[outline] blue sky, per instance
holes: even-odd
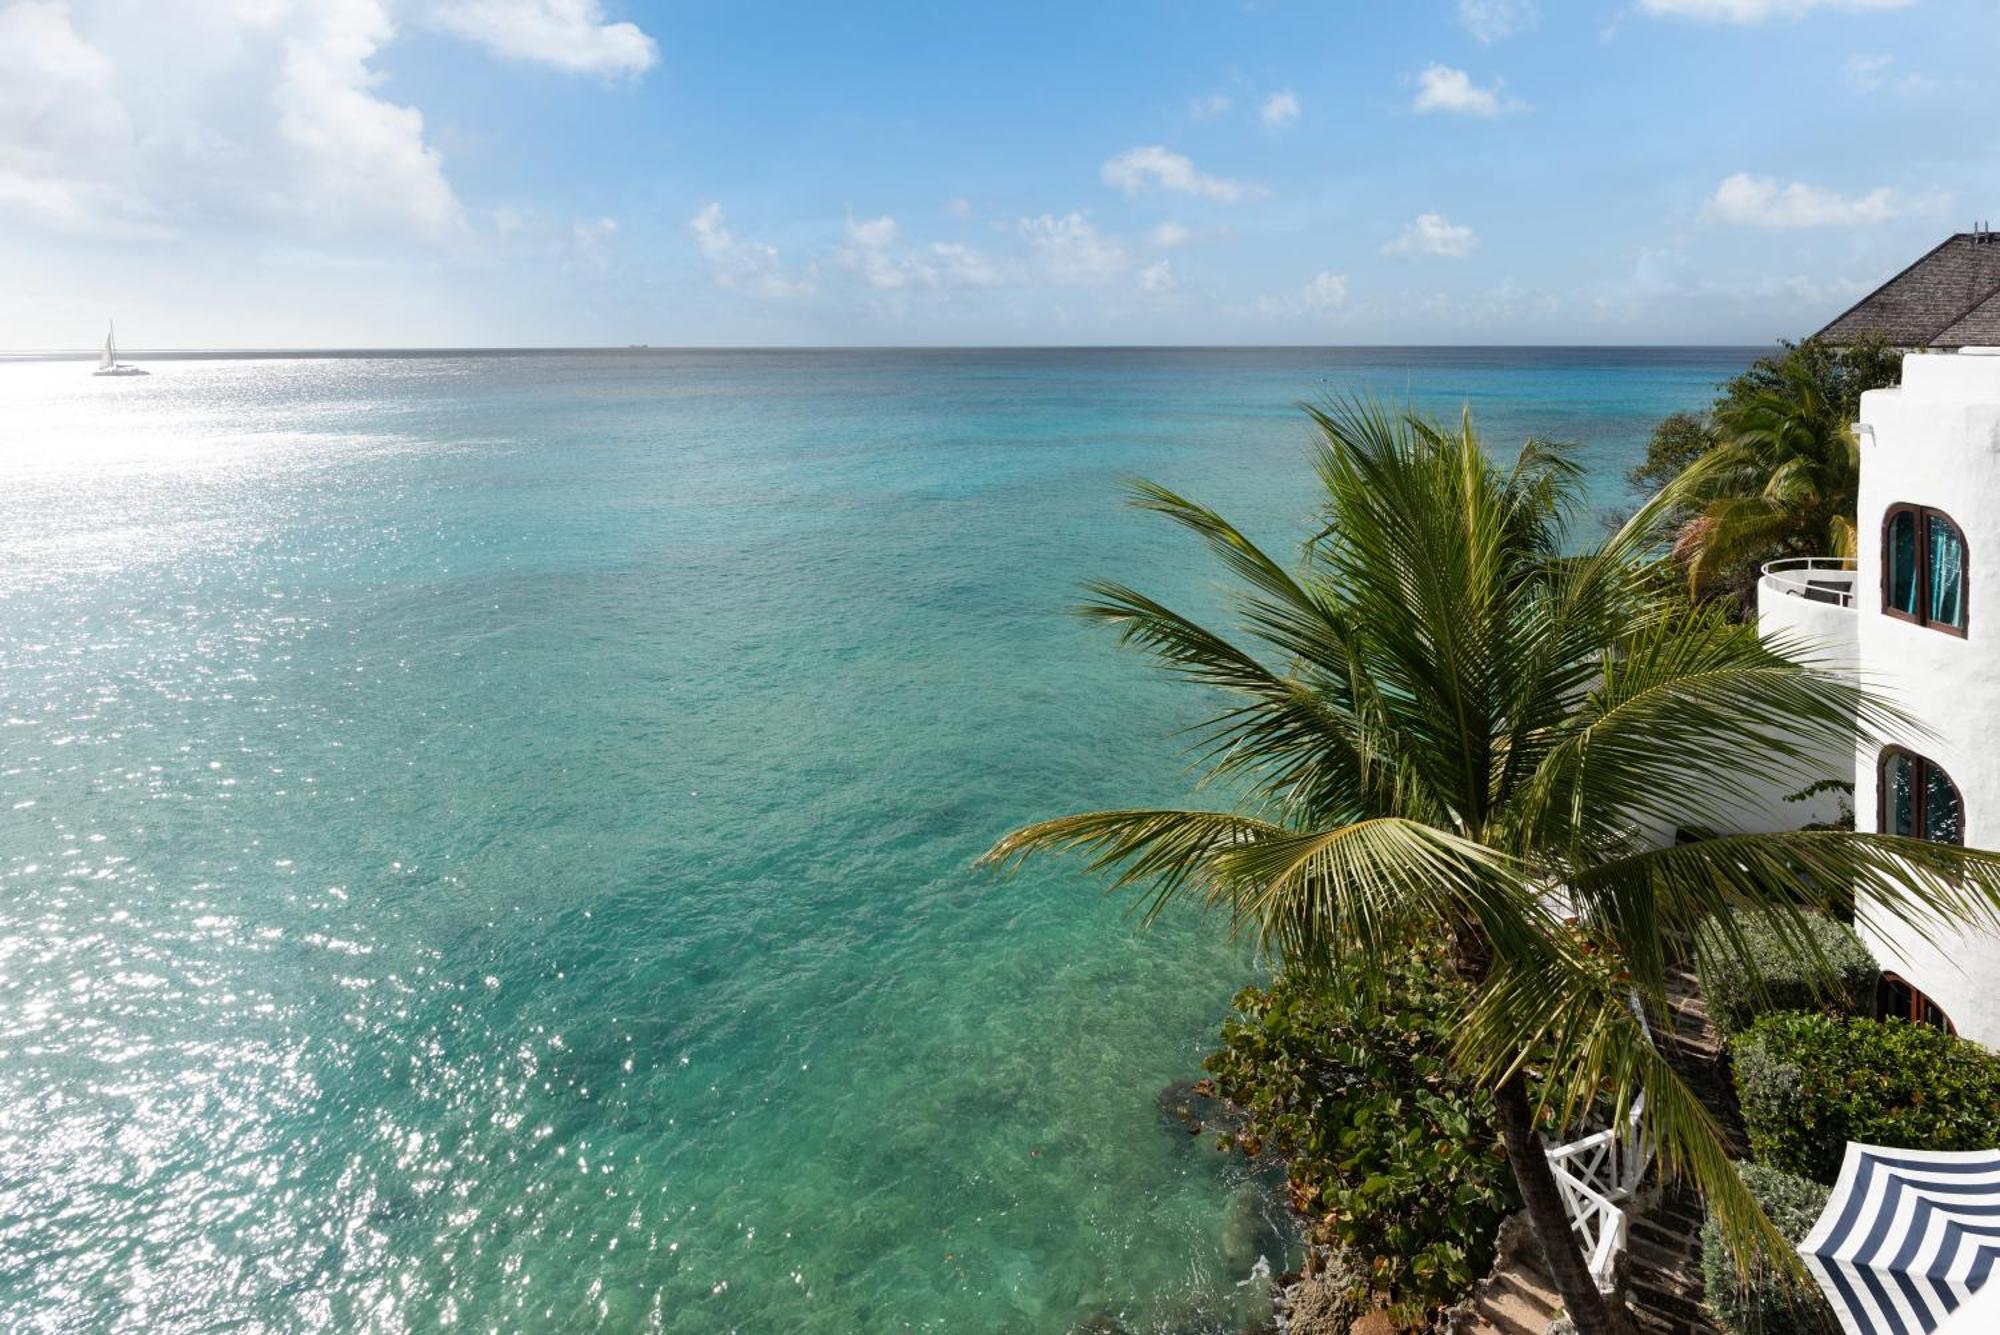
[[[1977,115],[2000,43],[2000,7],[1987,0],[1181,0],[1177,3],[662,3],[604,0],[0,0],[0,348],[82,346],[112,310],[133,346],[628,344],[1758,342],[1807,332],[1947,233],[2000,211],[2000,147]]]

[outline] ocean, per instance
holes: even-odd
[[[1146,476],[1209,503],[1281,552],[1302,538],[1315,506],[1299,400],[1360,391],[1474,419],[1500,449],[1536,433],[1579,442],[1596,509],[1613,509],[1654,421],[1707,400],[1757,349],[1253,349],[608,353],[154,360],[150,379],[95,380],[79,362],[0,363],[0,1325],[10,1330],[942,1331],[1233,1331],[1249,1308],[1259,1258],[1282,1270],[1295,1248],[1269,1184],[1166,1112],[1260,962],[1192,910],[1144,930],[1075,865],[1037,864],[1006,878],[972,864],[1010,826],[1085,808],[1187,800],[1183,730],[1213,704],[1065,613],[1085,578],[1112,578],[1214,617],[1219,574],[1185,535],[1120,505],[1124,480]]]

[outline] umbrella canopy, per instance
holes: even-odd
[[[1799,1248],[1848,1335],[1929,1335],[1985,1284],[2000,1250],[2000,1150],[1964,1152],[1918,1151],[1848,1143],[1840,1177],[1819,1220]]]
[[[1938,1330],[1938,1335],[1989,1335],[2000,1328],[2000,1284],[1994,1284],[1980,1290],[1971,1296]]]

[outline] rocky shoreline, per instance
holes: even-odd
[[[1301,1268],[1273,1274],[1268,1244],[1295,1242],[1306,1233],[1304,1222],[1289,1205],[1283,1185],[1288,1164],[1281,1155],[1265,1151],[1256,1157],[1256,1172],[1271,1179],[1270,1204],[1283,1213],[1296,1236],[1286,1240],[1265,1221],[1231,1219],[1224,1238],[1240,1238],[1241,1246],[1229,1248],[1235,1261],[1255,1253],[1243,1286],[1261,1281],[1268,1286],[1268,1311],[1237,1327],[1237,1335],[1397,1335],[1405,1329],[1384,1309],[1351,1295],[1367,1287],[1368,1278],[1360,1258],[1322,1247],[1311,1248]],[[1478,1311],[1481,1297],[1504,1286],[1504,1275],[1524,1265],[1532,1267],[1538,1250],[1525,1212],[1509,1216],[1499,1227],[1492,1270],[1429,1327],[1441,1335],[1473,1335],[1489,1328]],[[1163,1088],[1156,1100],[1163,1123],[1192,1137],[1236,1134],[1244,1127],[1246,1115],[1202,1081],[1178,1081]],[[1124,1322],[1104,1313],[1074,1327],[1075,1335],[1133,1335]],[[1549,1330],[1556,1335],[1566,1326],[1559,1316]]]

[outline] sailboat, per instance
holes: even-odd
[[[94,374],[98,376],[142,376],[150,374],[146,370],[132,365],[121,364],[116,360],[115,341],[115,326],[108,322],[107,333],[101,352],[98,367]]]

